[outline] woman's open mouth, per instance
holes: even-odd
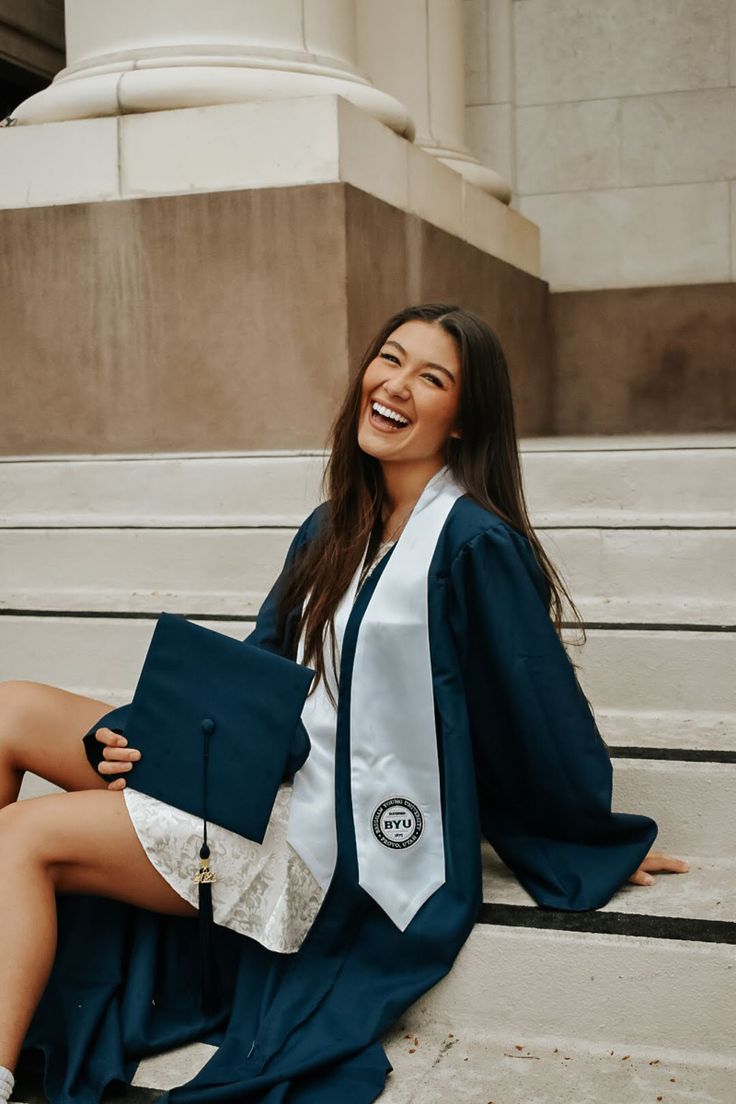
[[[382,432],[395,433],[407,428],[411,423],[406,418],[380,403],[372,400],[369,407],[369,421],[372,426]]]

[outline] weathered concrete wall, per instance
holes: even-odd
[[[4,259],[0,269],[0,451],[4,454],[201,450],[321,447],[349,371],[382,319],[405,304],[432,298],[455,300],[480,312],[498,332],[512,369],[520,433],[545,433],[549,426],[551,366],[546,284],[435,227],[342,183],[1,211],[0,230]]]
[[[692,432],[733,429],[736,423],[736,283],[555,293],[550,296],[556,357],[553,421],[554,433]]]

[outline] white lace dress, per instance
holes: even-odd
[[[283,783],[279,788],[263,842],[259,844],[214,824],[207,824],[212,866],[218,880],[212,885],[213,915],[215,922],[252,938],[274,951],[288,954],[297,951],[307,934],[321,906],[325,892],[308,867],[287,840],[292,788],[291,783]],[[199,853],[202,837],[202,819],[138,791],[128,784],[123,791],[128,811],[138,837],[151,863],[179,895],[197,908],[199,887],[192,880],[199,867]],[[380,546],[365,577],[373,571],[384,554],[394,542],[390,540]]]

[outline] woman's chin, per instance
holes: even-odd
[[[383,455],[391,446],[391,442],[388,435],[381,434],[369,426],[361,426],[358,433],[358,444],[361,450],[371,455]]]
[[[358,447],[365,453],[379,459],[385,455],[387,450],[381,447],[383,442],[376,442],[367,435],[359,434],[358,439]]]

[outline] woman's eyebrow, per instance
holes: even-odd
[[[447,368],[434,362],[426,361],[425,366],[434,368],[443,372],[451,379],[454,384],[455,378],[452,372]],[[397,347],[402,354],[406,355],[406,350],[402,347],[400,343],[392,339],[388,339],[383,343]]]

